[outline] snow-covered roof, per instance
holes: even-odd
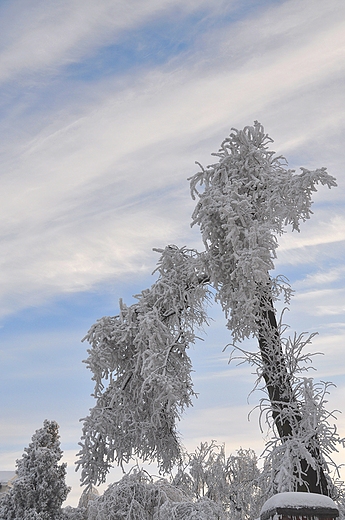
[[[322,514],[329,512],[331,516],[338,516],[338,509],[336,504],[330,497],[323,495],[313,493],[297,492],[283,492],[285,493],[280,493],[273,496],[265,502],[261,510],[260,516],[261,520],[265,520],[275,512],[279,514],[280,510],[304,510],[306,509],[317,510]]]
[[[8,482],[14,477],[16,476],[16,472],[14,471],[0,471],[0,483],[4,484]]]

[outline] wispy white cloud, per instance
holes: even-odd
[[[291,263],[298,262],[300,257],[297,249],[305,248],[312,246],[322,246],[329,245],[333,243],[345,241],[345,215],[339,212],[337,215],[330,215],[330,210],[324,211],[319,208],[316,217],[312,216],[310,222],[301,225],[301,233],[291,232],[285,234],[279,238],[279,244],[278,255],[284,261],[288,259],[288,253]],[[299,254],[306,258],[305,250]]]
[[[61,0],[56,3],[48,3],[37,0],[29,4],[22,0],[17,0],[2,8],[0,25],[2,49],[0,53],[0,82],[5,81],[14,76],[33,73],[44,69],[49,74],[56,74],[61,66],[75,62],[101,46],[116,42],[123,31],[133,29],[163,15],[170,16],[180,12],[184,14],[211,7],[210,0],[184,2],[180,0],[149,0],[144,3],[139,0],[122,1],[100,0],[96,3],[91,0]],[[225,2],[219,0],[212,3],[215,9],[225,6]]]
[[[321,14],[325,14],[323,30],[316,31],[307,19],[310,12],[304,9],[298,26],[306,32],[299,43],[295,43],[280,18],[290,3],[285,3],[256,18],[232,28],[227,37],[223,32],[224,45],[210,70],[201,53],[186,57],[188,62],[178,61],[149,71],[139,77],[129,76],[123,86],[111,86],[111,80],[95,85],[96,96],[91,99],[90,88],[80,91],[80,99],[71,98],[70,110],[51,107],[48,121],[34,135],[28,136],[32,118],[19,120],[28,133],[19,141],[11,143],[11,153],[5,157],[9,169],[2,179],[3,190],[1,200],[3,247],[2,291],[4,300],[3,311],[18,304],[18,300],[35,301],[57,291],[82,290],[107,278],[140,269],[146,250],[165,241],[176,241],[187,232],[181,231],[192,208],[185,179],[194,170],[193,163],[196,158],[207,163],[231,123],[250,123],[257,113],[261,120],[279,119],[278,102],[288,96],[294,96],[294,110],[291,115],[298,112],[300,105],[297,93],[308,87],[322,99],[323,82],[333,74],[341,71],[344,32],[332,12],[323,7],[316,20],[321,27]],[[333,220],[317,230],[313,236],[294,235],[291,241],[283,236],[280,250],[344,239],[342,216],[335,216]],[[286,139],[288,150],[318,136],[313,133],[325,123],[324,116],[313,113],[313,126],[292,141],[286,129],[284,135],[279,132],[279,141]],[[225,65],[233,31],[236,37],[236,47],[241,59],[234,67]],[[158,190],[178,189],[178,198],[172,201],[171,212],[166,211],[169,201]],[[103,19],[111,7],[110,3],[103,2],[95,19],[95,35],[98,30],[97,16]],[[62,4],[59,15],[63,21],[70,9],[81,10],[78,2],[69,6]],[[262,28],[269,23],[274,27],[269,42]],[[48,28],[54,17],[49,11],[48,22],[38,17],[44,27]],[[258,37],[255,60],[249,53],[254,47],[255,33]],[[290,29],[294,27],[296,12],[289,17]],[[209,39],[207,43],[212,50],[218,43]],[[156,194],[154,201],[145,199],[148,193]],[[182,199],[178,183],[186,189]],[[278,49],[272,42],[280,36]],[[93,17],[91,7],[84,16]],[[140,10],[140,21],[147,15]],[[186,211],[175,210],[185,204]],[[147,13],[155,12],[153,3]],[[185,67],[193,59],[193,68]],[[292,13],[296,7],[292,1]]]
[[[302,304],[305,314],[311,314],[316,316],[335,315],[343,316],[345,309],[345,288],[335,288],[331,289],[324,289],[314,290],[302,293],[298,292],[293,300],[296,302],[297,306]]]
[[[333,284],[337,282],[343,283],[345,272],[345,266],[338,266],[340,267],[333,268],[326,270],[320,271],[314,274],[308,274],[304,280],[298,284],[300,288],[316,287],[322,285],[329,284]]]

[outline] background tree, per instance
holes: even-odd
[[[57,422],[45,420],[42,428],[36,431],[29,446],[25,448],[23,456],[16,463],[18,476],[8,494],[5,495],[0,504],[0,520],[61,520],[63,516],[61,506],[68,494],[69,490],[65,483],[66,469],[66,464],[57,464],[62,456],[58,432],[59,428]]]
[[[201,520],[228,520],[228,516],[223,512],[220,505],[205,497],[194,501],[180,489],[163,479],[156,480],[143,470],[135,468],[129,473],[125,475],[120,481],[110,485],[102,496],[91,502],[88,513],[87,520],[149,520],[153,519],[168,520],[192,520],[197,518]]]
[[[240,449],[234,454],[226,458],[224,446],[213,441],[209,443],[204,442],[192,453],[186,453],[183,458],[171,483],[181,489],[195,501],[205,497],[217,504],[225,517],[237,520],[248,520],[259,517],[262,504],[265,500],[266,492],[265,486],[266,480],[262,478],[261,472],[258,466],[258,460],[255,451]]]
[[[128,308],[121,301],[119,316],[104,318],[92,327],[86,338],[91,344],[87,363],[93,374],[97,403],[84,423],[79,464],[83,467],[82,482],[88,484],[104,481],[109,466],[115,461],[121,465],[136,454],[145,460],[157,460],[162,470],[167,471],[180,459],[181,452],[175,423],[185,406],[191,405],[193,390],[190,374],[191,364],[186,350],[196,337],[196,330],[207,323],[206,305],[210,296],[208,288],[212,288],[225,313],[236,349],[245,338],[257,337],[260,355],[256,357],[259,378],[264,380],[275,428],[283,444],[303,430],[305,408],[298,398],[291,381],[296,365],[287,363],[282,342],[281,331],[275,316],[274,303],[281,297],[287,305],[291,295],[290,286],[282,276],[272,277],[279,237],[288,225],[298,232],[300,223],[311,217],[311,197],[318,183],[331,187],[337,184],[324,168],[312,171],[302,168],[300,175],[286,168],[286,160],[268,149],[268,144],[272,142],[259,122],[240,131],[234,129],[216,154],[218,161],[190,178],[192,198],[197,199],[192,225],[199,225],[205,247],[202,253],[174,246],[160,250],[161,256],[157,270],[158,278],[151,288],[137,296],[137,302]],[[329,484],[325,475],[325,466],[316,432],[303,436],[305,449],[293,471],[294,490],[329,494]],[[253,354],[243,352],[252,363]]]

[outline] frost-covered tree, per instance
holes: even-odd
[[[103,495],[95,500],[90,505],[87,520],[174,520],[192,520],[196,519],[203,520],[228,520],[228,516],[224,513],[219,505],[206,497],[194,501],[180,489],[163,479],[154,480],[146,471],[134,468],[132,472],[124,476],[120,481],[110,485]]]
[[[259,517],[261,507],[265,499],[266,492],[265,481],[261,476],[257,456],[253,450],[240,449],[234,454],[226,457],[225,448],[214,441],[210,443],[204,442],[192,453],[186,453],[183,458],[172,481],[173,485],[187,493],[193,501],[206,498],[216,504],[224,516],[237,520],[248,520]]]
[[[23,456],[16,463],[17,471],[17,477],[14,481],[9,493],[4,496],[0,503],[0,520],[63,520],[63,515],[61,506],[70,491],[65,482],[66,470],[66,463],[58,464],[62,456],[58,432],[59,428],[57,422],[45,420],[42,428],[36,431],[29,446],[25,448]]]
[[[96,499],[100,497],[98,491],[95,487],[91,486],[87,488],[85,488],[80,498],[78,503],[78,507],[74,507],[68,506],[63,509],[64,516],[64,520],[88,520],[88,513],[90,508],[90,504]]]
[[[75,508],[70,506],[66,506],[68,507],[63,508],[63,520],[87,520],[87,509],[84,507],[79,507],[79,506]]]
[[[154,518],[162,518],[158,515],[160,507],[166,502],[180,502],[185,499],[185,495],[179,490],[170,485],[167,481],[161,479],[155,482],[151,476],[145,471],[134,467],[131,472],[125,475],[120,481],[110,485],[103,495],[95,500],[90,504],[89,511],[88,520],[119,520],[123,519],[140,520],[148,520]]]
[[[245,338],[256,337],[259,347],[258,377],[264,380],[275,428],[282,443],[286,443],[304,428],[306,409],[300,401],[291,380],[293,366],[287,364],[279,325],[276,318],[274,303],[281,298],[288,304],[291,294],[290,286],[283,277],[272,275],[279,236],[290,226],[298,232],[300,223],[310,218],[313,193],[317,185],[336,186],[335,179],[322,168],[312,171],[302,168],[300,175],[287,168],[286,160],[268,148],[272,141],[259,122],[242,130],[233,130],[215,155],[219,161],[201,170],[190,179],[192,197],[197,201],[191,224],[199,226],[205,247],[202,253],[170,245],[163,250],[157,267],[158,279],[151,287],[138,295],[136,303],[128,307],[121,302],[119,316],[102,318],[90,330],[86,338],[91,345],[87,364],[94,376],[96,404],[85,421],[78,465],[82,466],[82,483],[90,484],[104,481],[106,473],[114,461],[122,465],[134,455],[146,460],[156,460],[164,472],[181,458],[181,449],[176,427],[176,422],[184,408],[190,405],[194,394],[190,372],[191,363],[187,353],[188,346],[195,341],[197,330],[207,323],[206,305],[210,296],[209,287],[223,308],[236,349]],[[293,468],[295,490],[329,493],[318,435],[304,435],[304,454],[300,452],[299,464]],[[242,351],[251,363],[253,355]]]

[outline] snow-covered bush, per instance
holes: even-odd
[[[164,479],[154,480],[145,470],[134,469],[131,473],[127,474],[118,482],[109,486],[103,495],[90,503],[87,520],[197,520],[229,520],[231,516],[223,509],[222,504],[210,499],[206,496],[195,499],[187,492]]]
[[[220,505],[205,497],[204,497],[195,502],[185,501],[176,503],[167,501],[160,507],[159,514],[156,518],[160,520],[227,520],[231,518],[226,513],[225,514]]]
[[[36,431],[29,446],[25,448],[23,456],[16,463],[18,476],[8,494],[3,497],[0,503],[0,520],[63,520],[63,515],[61,506],[67,496],[69,489],[65,483],[66,469],[66,464],[58,464],[62,456],[58,431],[58,424],[54,421],[45,420],[42,428]]]
[[[89,506],[90,502],[94,500],[99,497],[98,489],[93,486],[90,487],[86,488],[85,488],[79,500],[78,507],[86,509]]]
[[[85,488],[79,500],[78,507],[74,508],[70,506],[65,507],[63,510],[64,516],[64,520],[88,520],[88,513],[90,506],[91,502],[99,497],[99,492],[95,487],[91,486],[92,487]]]
[[[161,479],[155,481],[148,473],[143,470],[134,469],[131,473],[125,475],[120,481],[109,486],[102,496],[90,502],[88,520],[123,520],[127,519],[136,520],[145,520],[160,519],[159,512],[162,505],[166,502],[180,502],[186,499],[184,494],[165,480]]]

